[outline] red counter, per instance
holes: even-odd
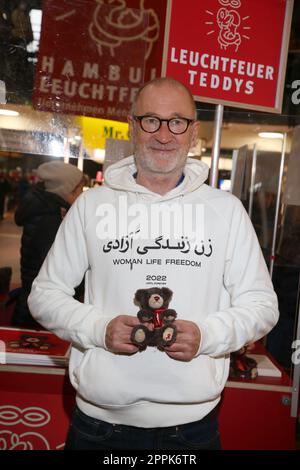
[[[69,381],[66,369],[60,368],[28,366],[0,365],[0,449],[29,450],[58,450],[64,447],[70,417],[75,401],[74,391]]]
[[[219,420],[223,448],[233,450],[294,450],[296,443],[296,418],[290,418],[291,394],[292,390],[289,377],[285,374],[280,378],[259,377],[251,381],[228,381],[224,390],[220,410]]]
[[[69,382],[67,371],[61,368],[5,365],[0,365],[0,449],[50,449],[55,450],[63,448],[69,423],[69,419],[75,402],[73,390]],[[249,450],[261,449],[272,450],[295,449],[295,419],[290,417],[291,386],[289,378],[284,372],[282,378],[272,378],[262,377],[249,381],[228,381],[223,396],[220,412],[220,427],[223,449],[240,449]]]

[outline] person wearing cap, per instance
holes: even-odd
[[[37,274],[55,238],[58,229],[65,215],[72,204],[82,191],[84,178],[82,173],[76,166],[58,161],[51,161],[38,166],[37,175],[39,182],[25,196],[21,202],[15,214],[15,221],[17,225],[23,227],[23,232],[21,242],[21,274],[22,288],[16,304],[12,319],[13,326],[36,328],[41,327],[31,315],[27,303],[27,299],[30,292],[32,283]]]

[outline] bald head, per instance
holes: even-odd
[[[197,118],[197,112],[194,100],[192,95],[189,89],[181,82],[170,77],[159,77],[161,78],[156,78],[148,82],[139,89],[135,97],[132,107],[132,113],[134,116],[137,112],[139,102],[144,93],[150,89],[156,88],[160,89],[161,88],[168,87],[182,90],[186,95],[189,103],[191,107],[191,111],[195,119]]]

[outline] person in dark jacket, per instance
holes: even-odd
[[[40,165],[37,171],[37,175],[40,181],[29,191],[21,202],[15,214],[15,221],[18,226],[23,226],[23,232],[21,242],[21,277],[22,285],[12,319],[12,324],[19,327],[42,328],[32,317],[27,304],[27,299],[30,292],[32,283],[37,275],[44,260],[55,238],[58,229],[66,213],[72,204],[82,191],[83,185],[83,173],[75,166],[58,161],[52,161]]]
[[[0,220],[3,220],[4,216],[5,206],[5,200],[11,189],[11,186],[6,177],[3,173],[0,173]]]

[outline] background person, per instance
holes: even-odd
[[[33,41],[33,35],[30,17],[26,0],[22,0],[18,2],[16,8],[12,12],[11,16],[12,28],[11,32],[14,43],[20,45],[25,49],[28,44]]]
[[[195,145],[199,131],[194,101],[189,91],[180,83],[170,78],[161,78],[146,84],[137,95],[129,121],[135,154],[107,168],[104,186],[84,193],[75,203],[61,225],[54,244],[32,288],[29,303],[32,313],[39,322],[73,344],[70,362],[70,379],[77,392],[76,405],[66,445],[66,449],[220,449],[217,416],[217,406],[228,376],[229,353],[267,334],[278,319],[277,301],[253,227],[240,201],[232,195],[205,185],[209,168],[201,162],[187,158],[189,149]],[[163,284],[174,292],[171,308],[177,311],[177,335],[175,343],[161,351],[153,346],[141,351],[131,341],[132,328],[139,323],[133,299],[136,290]],[[162,229],[163,225],[154,227],[155,234],[149,232],[152,212],[159,206],[163,222],[169,215],[173,203],[181,210],[201,208],[205,218],[198,219],[192,211],[176,237]],[[84,306],[73,299],[74,289],[84,274],[88,288]],[[187,222],[196,224],[195,233],[204,231],[199,247],[190,232],[186,237]],[[176,243],[183,238],[186,244]],[[125,202],[129,210],[124,213]]]
[[[41,181],[26,193],[15,213],[15,223],[23,228],[21,243],[21,274],[22,288],[18,297],[12,319],[12,325],[26,327],[41,327],[32,317],[27,304],[27,299],[30,292],[32,283],[37,274],[54,240],[58,229],[66,213],[72,204],[82,191],[83,183],[83,173],[73,165],[57,161],[52,161],[38,166],[37,176]]]
[[[4,219],[5,210],[6,206],[6,199],[11,190],[11,186],[8,180],[8,179],[4,173],[0,171],[0,221]]]

